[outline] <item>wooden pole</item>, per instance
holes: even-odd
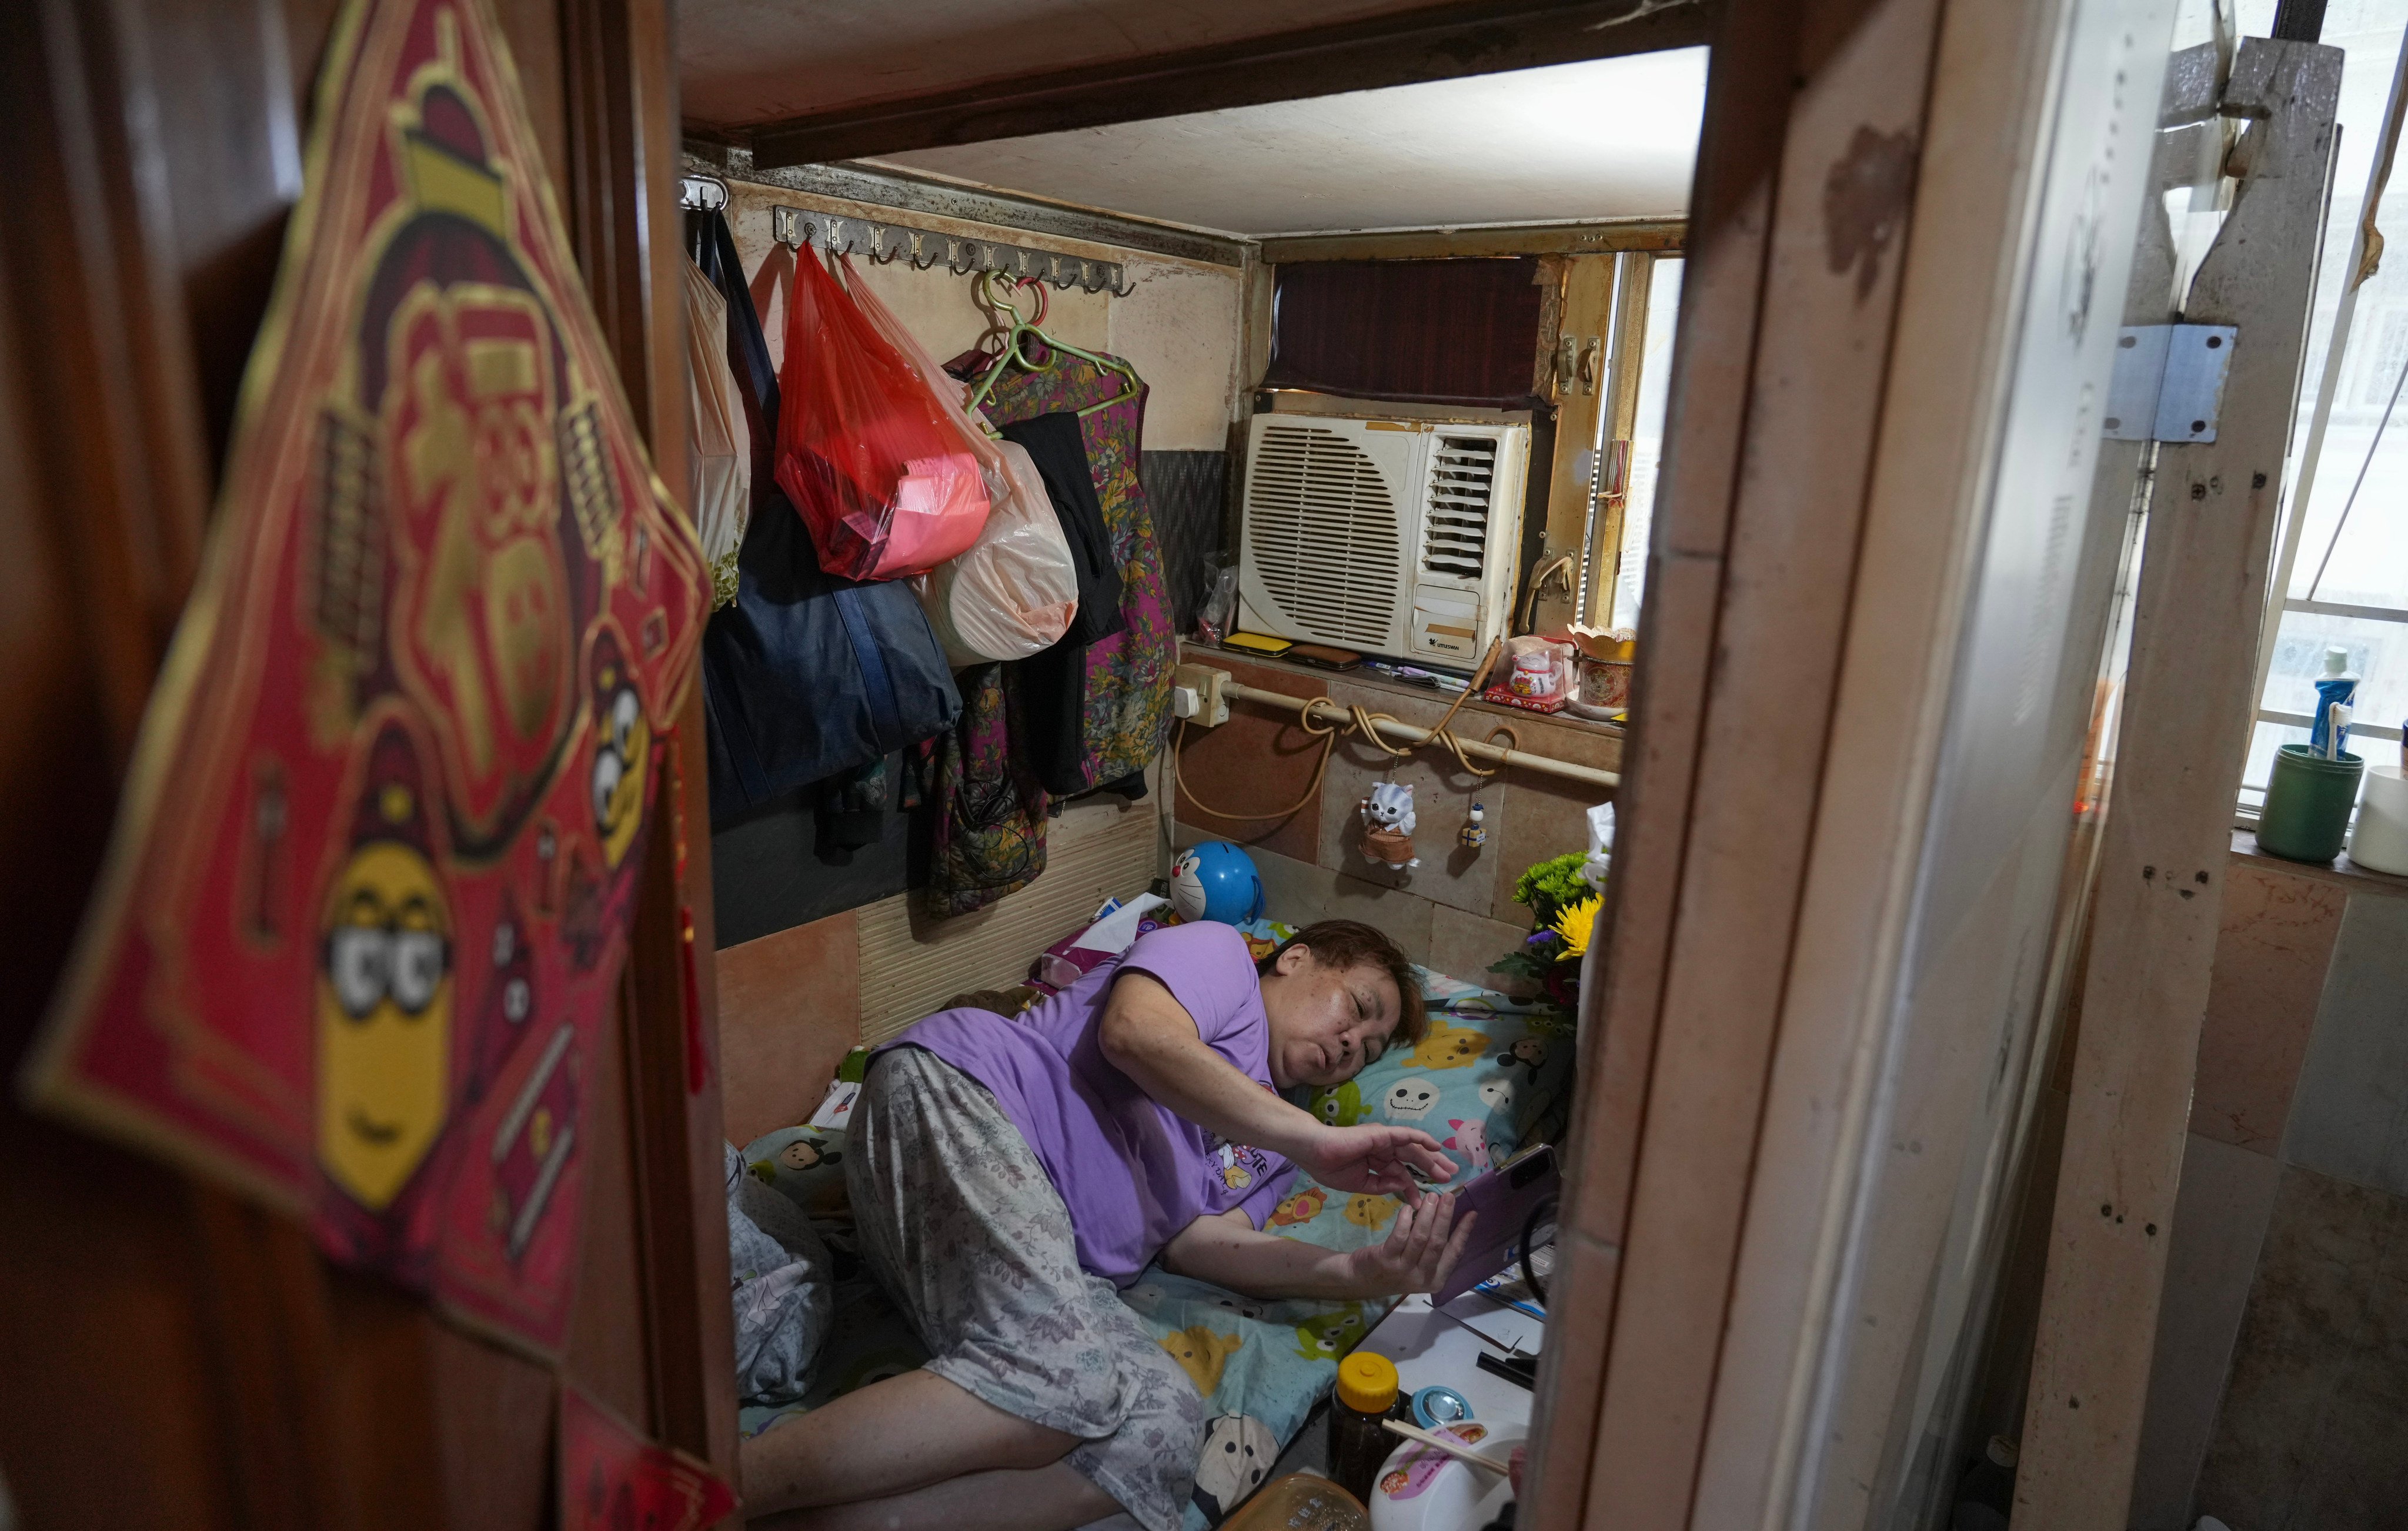
[[[1455,744],[1470,758],[1555,776],[1606,789],[1619,788],[1621,778],[1616,772],[1457,737]],[[1326,717],[1341,729],[1354,726],[1345,710],[1324,697],[1299,698],[1230,680],[1223,682],[1222,693],[1231,699],[1281,708],[1311,717],[1317,708],[1326,709]],[[1372,714],[1369,721],[1379,733],[1410,745],[1429,745],[1437,742],[1437,732],[1406,723],[1382,714]]]
[[[2241,769],[2251,728],[2259,621],[2328,194],[2343,53],[2335,48],[2254,38],[2243,41],[2220,109],[2250,123],[2232,158],[2242,178],[2232,209],[2192,284],[2186,322],[2239,327],[2214,441],[2161,445],[2150,504],[2115,781],[2108,817],[2013,1522],[2018,1531],[2123,1531],[2128,1506]]]

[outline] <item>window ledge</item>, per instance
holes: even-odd
[[[2329,864],[2304,863],[2277,856],[2259,849],[2254,832],[2236,828],[2231,834],[2231,852],[2234,857],[2250,859],[2271,869],[2278,869],[2311,879],[2335,883],[2354,890],[2408,896],[2408,878],[2377,871],[2356,865],[2344,852]]]

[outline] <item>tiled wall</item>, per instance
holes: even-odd
[[[2199,1514],[2215,1514],[2236,1531],[2408,1525],[2408,880],[2349,876],[2237,853],[2231,861],[2157,1335],[2130,1523],[2135,1531],[2187,1531]]]
[[[1426,748],[1396,761],[1355,737],[1336,745],[1318,792],[1305,796],[1323,746],[1283,709],[1240,702],[1218,729],[1189,729],[1179,762],[1184,783],[1174,803],[1174,841],[1228,839],[1247,847],[1264,878],[1270,914],[1297,923],[1324,917],[1357,918],[1389,932],[1413,959],[1461,979],[1495,982],[1484,969],[1528,934],[1529,912],[1511,900],[1514,880],[1531,863],[1586,847],[1586,809],[1611,792],[1515,767],[1485,780],[1465,772],[1449,753]],[[1448,704],[1411,689],[1335,674],[1246,663],[1217,650],[1190,648],[1186,659],[1228,670],[1243,683],[1298,696],[1324,695],[1426,728],[1438,723]],[[1468,739],[1484,738],[1493,726],[1511,725],[1522,749],[1610,770],[1619,769],[1620,736],[1572,722],[1467,706],[1451,729]],[[1401,875],[1367,862],[1360,853],[1357,803],[1390,772],[1415,791],[1417,868]],[[1488,842],[1475,851],[1457,839],[1474,796],[1484,805]],[[1283,817],[1232,822],[1200,813],[1201,805],[1229,812],[1254,812],[1303,803]]]

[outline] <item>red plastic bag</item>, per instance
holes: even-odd
[[[886,579],[924,574],[972,545],[988,519],[989,496],[978,458],[930,384],[864,313],[811,250],[797,256],[788,305],[775,477],[802,516],[824,570],[851,579]]]

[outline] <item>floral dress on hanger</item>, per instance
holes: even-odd
[[[1093,642],[1087,651],[1082,731],[1087,787],[1109,784],[1142,772],[1162,748],[1169,722],[1169,676],[1176,664],[1171,618],[1159,546],[1139,474],[1140,432],[1147,389],[1080,358],[1061,354],[1041,371],[1009,368],[990,391],[982,410],[997,426],[1058,411],[1076,411],[1106,404],[1080,420],[1092,474],[1122,578],[1123,630]],[[937,918],[970,912],[1032,882],[1043,870],[1045,794],[1009,749],[1005,689],[999,666],[993,673],[963,676],[964,711],[955,730],[938,744],[938,813],[925,907]],[[983,368],[987,358],[977,353],[953,361],[951,370]]]

